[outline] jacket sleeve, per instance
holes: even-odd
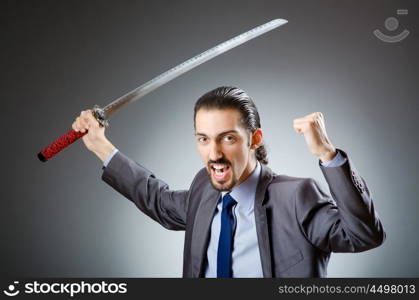
[[[140,210],[166,228],[172,230],[185,230],[186,222],[186,215],[188,203],[188,190],[170,190],[168,185],[164,181],[157,179],[153,173],[132,160],[119,151],[118,151],[111,160],[103,172],[102,179],[113,188],[134,203]]]
[[[349,158],[341,167],[320,167],[328,184],[332,197],[325,194],[314,180],[306,179],[301,182],[295,192],[295,205],[297,218],[301,229],[309,241],[315,246],[327,252],[360,252],[377,247],[384,242],[386,235],[373,203],[370,193],[365,183]],[[340,152],[346,157],[346,153]]]

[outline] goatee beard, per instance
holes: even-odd
[[[231,169],[232,175],[232,182],[227,186],[220,188],[219,186],[220,184],[214,182],[211,173],[211,165],[214,164],[224,164],[230,167],[232,166],[230,161],[224,158],[221,158],[215,161],[213,160],[209,160],[207,164],[208,168],[207,167],[207,171],[212,187],[213,185],[213,188],[220,192],[225,191],[231,191],[232,188],[236,185],[237,181],[238,180],[235,180],[233,173]],[[222,185],[225,183],[221,184]]]
[[[216,185],[221,185],[217,183],[217,184],[213,182],[213,180],[211,176],[211,174],[208,174],[211,184],[213,187],[215,189],[220,192],[227,191],[231,191],[234,186],[236,185],[237,181],[233,179],[231,183],[228,186],[220,188],[220,187]]]

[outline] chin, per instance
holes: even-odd
[[[221,192],[226,191],[231,191],[232,189],[235,185],[235,181],[223,182],[222,183],[218,182],[215,181],[211,178],[210,182],[214,188],[215,189]]]

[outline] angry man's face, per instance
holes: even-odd
[[[198,151],[207,169],[212,184],[214,188],[220,191],[229,191],[235,186],[246,180],[254,169],[256,165],[255,149],[262,143],[262,133],[261,129],[257,129],[249,136],[248,132],[241,122],[241,116],[239,111],[235,109],[209,109],[200,108],[196,114],[195,125],[195,134]]]

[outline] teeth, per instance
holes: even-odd
[[[224,168],[226,166],[222,165],[214,165],[212,166],[214,169],[218,169],[219,170]]]

